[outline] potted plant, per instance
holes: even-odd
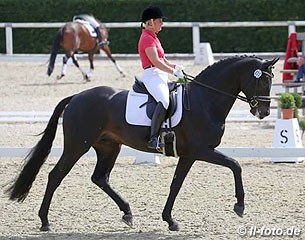
[[[282,118],[285,119],[290,119],[294,117],[294,111],[296,108],[295,100],[293,95],[290,93],[282,93],[280,96],[279,101],[279,105],[282,110]]]
[[[300,120],[299,122],[299,126],[302,132],[302,137],[303,137],[305,130],[305,121],[304,120]]]
[[[302,107],[302,96],[300,94],[296,93],[291,93],[294,98],[295,104],[294,114],[294,118],[298,118],[298,109]]]

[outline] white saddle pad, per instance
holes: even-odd
[[[146,113],[146,111],[147,105],[145,105],[140,108],[140,106],[148,101],[148,95],[146,94],[139,93],[135,92],[131,89],[128,94],[126,108],[126,112],[125,114],[127,123],[128,123],[132,125],[151,126],[151,119],[149,119]],[[177,89],[177,109],[171,119],[172,124],[172,128],[178,125],[182,117],[182,88],[180,85]],[[162,124],[162,128],[169,127],[169,119],[165,119],[167,120]]]
[[[86,27],[89,32],[91,37],[97,37],[97,34],[95,30],[92,25],[88,22],[80,19],[76,19],[75,22],[78,22],[82,24]]]

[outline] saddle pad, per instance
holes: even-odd
[[[148,101],[148,96],[147,94],[139,93],[135,92],[131,89],[128,94],[125,115],[127,123],[134,125],[147,126],[151,126],[151,119],[149,119],[146,113],[146,105],[145,105],[140,108],[140,106]],[[182,117],[182,88],[180,85],[177,89],[177,109],[171,119],[172,123],[172,127],[174,127],[178,125]],[[162,124],[162,128],[169,127],[169,121],[168,119]]]
[[[87,29],[90,34],[90,36],[96,38],[97,36],[97,34],[95,30],[92,25],[88,22],[80,19],[76,19],[75,22],[78,22],[84,25]]]

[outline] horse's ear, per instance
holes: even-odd
[[[272,60],[267,61],[263,63],[263,69],[267,69],[271,66],[274,66],[276,62],[279,62],[277,61],[281,58],[277,57]]]
[[[273,59],[272,62],[272,66],[276,64],[275,63],[279,61],[280,57],[277,57]]]

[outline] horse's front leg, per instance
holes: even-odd
[[[180,230],[179,229],[178,223],[173,219],[171,214],[174,203],[180,189],[186,176],[194,162],[194,161],[195,160],[186,158],[180,157],[178,164],[176,168],[175,172],[170,188],[170,192],[165,206],[162,215],[162,219],[167,222],[169,226],[169,230],[176,231]]]
[[[122,69],[116,61],[112,56],[112,54],[109,46],[107,45],[103,45],[101,48],[106,54],[109,59],[113,62],[117,70],[121,75],[123,77],[127,76],[126,75]]]
[[[235,182],[235,197],[237,198],[237,202],[234,206],[234,210],[238,216],[242,217],[243,215],[245,206],[244,205],[244,195],[245,195],[242,181],[242,177],[241,174],[242,170],[240,165],[236,160],[226,156],[220,152],[214,149],[210,148],[201,151],[201,156],[199,156],[197,160],[199,160],[219,165],[224,166],[230,168],[233,173]]]
[[[89,71],[86,73],[85,80],[90,81],[90,77],[91,78],[93,74],[94,68],[93,59],[94,61],[94,55],[93,53],[89,53],[88,56],[88,58],[90,65]]]
[[[82,74],[84,80],[89,81],[90,81],[88,77],[87,78],[87,73],[81,68],[78,62],[77,58],[73,53],[72,58],[73,64],[79,69]]]

